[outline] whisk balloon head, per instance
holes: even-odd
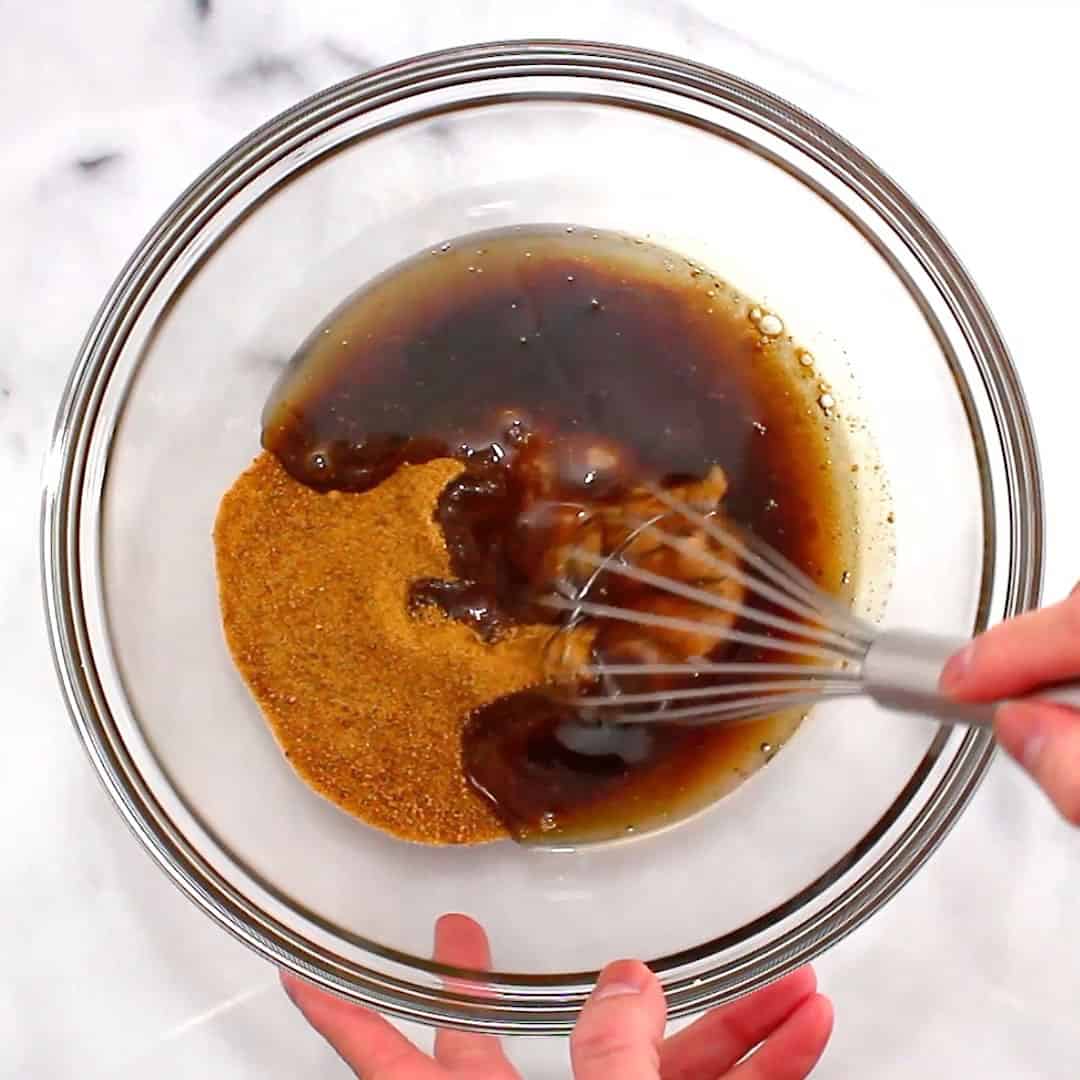
[[[561,627],[548,644],[547,663],[553,691],[574,704],[582,718],[590,722],[626,724],[655,723],[709,724],[747,722],[791,709],[806,709],[825,698],[861,693],[860,665],[873,639],[873,629],[780,553],[728,520],[716,506],[691,505],[669,490],[649,487],[646,515],[620,507],[599,524],[608,544],[597,542],[596,521],[588,520],[566,553],[564,575],[541,603],[561,613]]]

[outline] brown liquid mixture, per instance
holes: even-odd
[[[474,235],[409,261],[371,284],[333,315],[305,344],[266,408],[263,441],[294,479],[315,492],[369,492],[406,465],[454,458],[464,467],[441,491],[434,516],[446,543],[448,570],[412,580],[407,601],[421,642],[435,607],[493,649],[523,624],[554,623],[558,617],[536,601],[566,569],[559,553],[594,511],[631,502],[642,482],[687,486],[716,476],[729,485],[723,512],[767,541],[833,592],[841,592],[854,527],[840,476],[847,470],[835,426],[819,406],[820,386],[778,321],[704,270],[669,252],[615,235],[578,229],[533,228]],[[586,733],[549,693],[533,689],[472,710],[461,753],[470,781],[517,838],[576,841],[654,827],[714,800],[759,766],[790,735],[799,717],[783,715],[733,729],[665,727]],[[605,657],[644,647],[614,624],[597,628],[593,649]],[[740,661],[765,654],[738,647],[722,654]],[[464,717],[446,716],[447,731],[459,730]],[[396,676],[403,687],[413,675],[401,668]]]

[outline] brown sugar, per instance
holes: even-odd
[[[317,492],[290,477],[272,454],[264,451],[236,481],[221,502],[214,533],[223,625],[232,657],[294,769],[313,788],[351,814],[400,838],[434,844],[470,844],[501,838],[507,832],[488,805],[468,785],[462,767],[462,732],[469,713],[484,704],[542,681],[542,652],[551,628],[517,626],[495,644],[484,644],[472,630],[431,607],[410,615],[407,601],[410,584],[418,579],[451,577],[445,540],[433,517],[439,494],[463,467],[447,458],[401,468],[376,487],[363,493]]]

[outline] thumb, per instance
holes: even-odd
[[[582,1011],[571,1038],[571,1057],[576,1080],[659,1080],[659,1051],[666,1020],[666,1003],[659,982],[644,964],[637,961],[623,960],[607,966]]]

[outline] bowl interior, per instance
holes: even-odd
[[[983,391],[948,310],[917,260],[845,185],[759,121],[658,90],[612,93],[608,81],[524,76],[455,101],[442,90],[317,124],[260,169],[205,199],[117,338],[88,440],[79,541],[89,638],[112,742],[166,831],[183,838],[184,856],[248,907],[240,922],[272,924],[306,952],[303,964],[347,991],[360,970],[436,991],[438,972],[427,963],[434,919],[461,910],[479,919],[491,934],[498,973],[523,992],[597,968],[615,956],[639,955],[675,975],[750,961],[869,885],[890,845],[923,822],[938,786],[973,748],[967,736],[859,702],[820,706],[771,763],[719,804],[675,828],[624,843],[566,852],[525,849],[507,842],[470,849],[432,849],[390,840],[325,803],[292,774],[229,660],[218,613],[211,532],[219,498],[258,450],[260,409],[284,364],[316,323],[366,280],[413,253],[474,230],[545,221],[595,226],[650,238],[704,264],[779,314],[834,389],[858,459],[859,555],[853,569],[861,608],[888,623],[963,634],[1007,603],[999,578],[1010,557],[1007,505],[992,495],[1003,452],[980,420]],[[770,972],[787,962],[780,954],[763,962]]]

